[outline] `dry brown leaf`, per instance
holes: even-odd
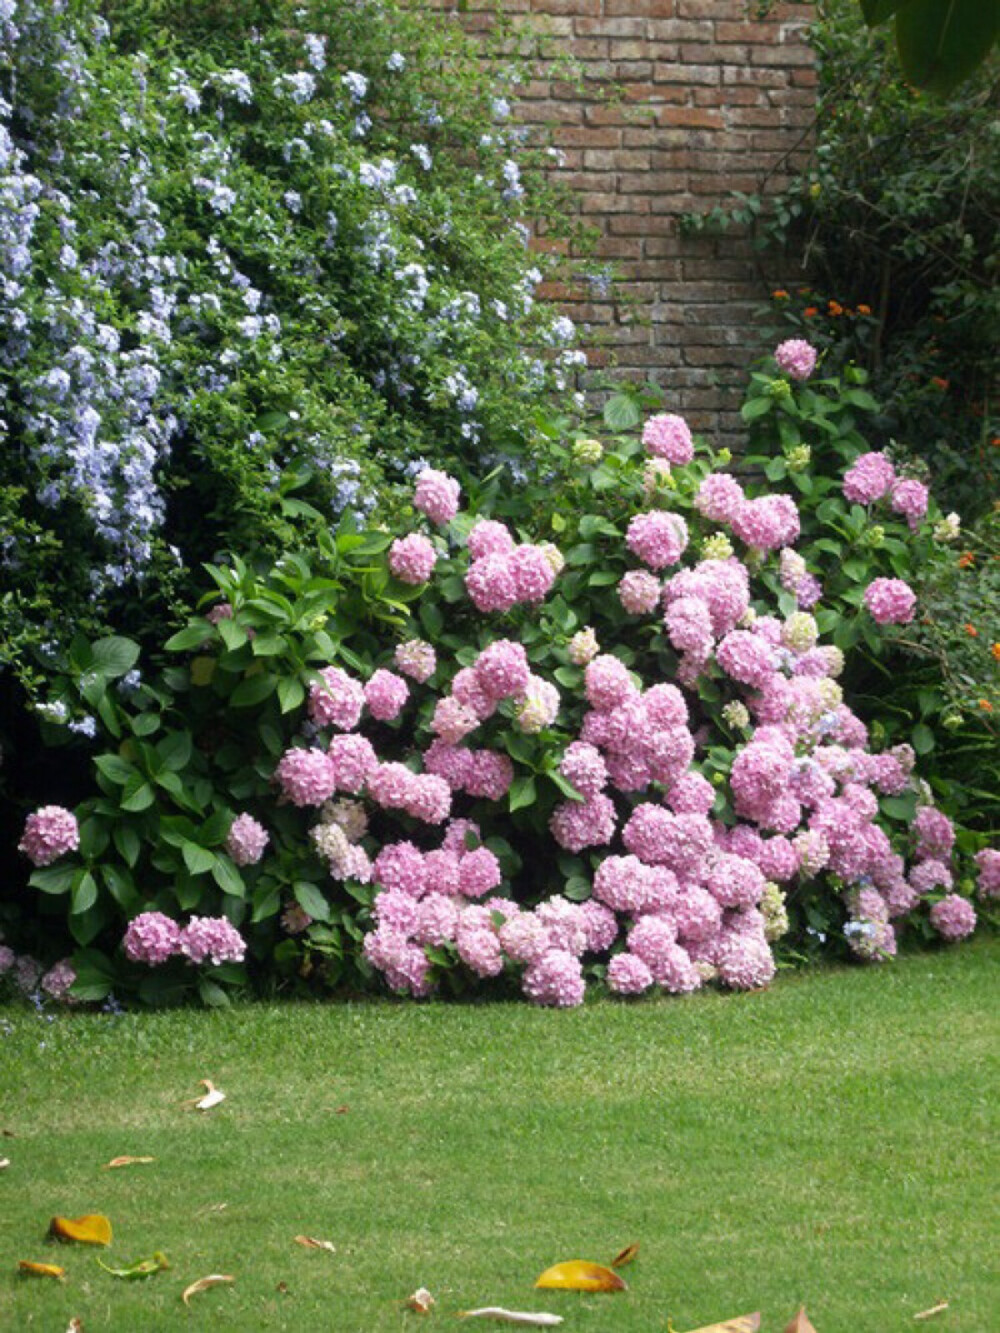
[[[336,1253],[336,1249],[332,1242],[303,1235],[298,1235],[294,1237],[294,1242],[308,1249],[319,1249],[328,1251],[332,1253]]]
[[[340,1115],[349,1113],[350,1109],[348,1105],[342,1105],[335,1108],[335,1114]]]
[[[610,1268],[586,1261],[576,1260],[558,1263],[544,1271],[536,1281],[535,1288],[570,1290],[594,1292],[607,1292],[627,1289],[627,1285],[621,1277]]]
[[[761,1322],[761,1315],[759,1311],[751,1314],[740,1316],[724,1322],[715,1323],[690,1331],[690,1333],[759,1333]]]
[[[56,1216],[51,1219],[48,1235],[62,1241],[106,1246],[111,1244],[112,1230],[110,1220],[105,1215],[95,1214],[73,1219],[69,1219]]]
[[[0,1136],[7,1138],[12,1138],[16,1137],[15,1132],[5,1128],[0,1131]]]
[[[801,1306],[795,1317],[789,1322],[783,1333],[816,1333],[816,1330],[806,1314],[805,1306]]]
[[[563,1318],[558,1315],[542,1312],[523,1312],[508,1310],[501,1307],[486,1307],[474,1310],[458,1312],[458,1316],[464,1318],[484,1318],[496,1321],[526,1326],[543,1327],[557,1326],[563,1323]]]
[[[65,1271],[62,1267],[52,1264],[21,1260],[19,1264],[19,1270],[23,1275],[55,1278],[61,1281],[65,1281]]]
[[[949,1308],[949,1303],[946,1299],[939,1302],[934,1306],[928,1309],[915,1314],[913,1317],[916,1320],[926,1320],[932,1318],[945,1311]]]
[[[156,1159],[150,1156],[120,1156],[114,1158],[104,1165],[104,1169],[115,1169],[133,1165],[153,1163]]]
[[[407,1298],[406,1308],[421,1314],[428,1314],[436,1301],[428,1289],[420,1287]]]
[[[622,1249],[611,1261],[610,1267],[614,1268],[618,1268],[632,1262],[637,1257],[640,1247],[640,1242],[635,1242]]]
[[[235,1276],[231,1275],[211,1274],[192,1283],[182,1292],[182,1300],[189,1305],[191,1296],[219,1285],[235,1283]]]
[[[288,1295],[291,1293],[287,1283],[282,1281],[276,1285],[276,1290],[279,1294]]]
[[[84,1327],[81,1320],[76,1317],[72,1317],[67,1327],[66,1333],[84,1333]]]
[[[190,1109],[205,1111],[212,1109],[226,1099],[226,1094],[217,1088],[211,1080],[201,1079],[199,1084],[205,1089],[205,1093],[199,1098],[187,1099],[182,1103]]]

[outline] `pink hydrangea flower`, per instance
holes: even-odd
[[[540,603],[552,588],[556,575],[556,569],[547,549],[537,545],[523,544],[518,546],[509,558],[512,569],[518,602],[529,603]]]
[[[912,620],[916,603],[916,595],[906,582],[900,579],[878,578],[870,583],[864,592],[864,605],[877,624],[906,624]]]
[[[405,808],[407,814],[422,822],[434,825],[444,823],[451,814],[451,788],[446,779],[439,775],[426,773],[413,776],[408,792]]]
[[[682,465],[692,461],[694,450],[692,436],[686,421],[680,416],[673,414],[659,414],[648,419],[644,426],[642,434],[642,442],[649,454],[655,457],[663,458],[674,465]]]
[[[290,748],[281,758],[275,774],[284,797],[299,807],[321,805],[333,795],[336,788],[335,770],[326,753],[318,749]]]
[[[505,796],[514,780],[514,770],[512,760],[505,754],[483,749],[471,752],[470,758],[464,784],[465,791],[471,796],[478,798],[499,801]]]
[[[469,709],[482,721],[488,719],[495,711],[498,701],[483,688],[473,667],[459,669],[453,678],[451,686],[451,695]]]
[[[516,571],[511,555],[489,554],[473,561],[465,575],[465,587],[477,610],[483,613],[504,613],[517,604],[519,597]]]
[[[336,790],[356,795],[360,793],[369,777],[377,770],[379,761],[370,742],[363,736],[353,734],[332,736],[327,754],[327,759],[333,775]]]
[[[622,995],[638,995],[649,989],[653,984],[653,976],[648,966],[639,958],[627,951],[616,955],[609,963],[607,973],[607,983],[612,992]]]
[[[611,842],[616,830],[616,818],[614,805],[610,798],[602,794],[598,794],[583,802],[567,801],[560,803],[555,809],[548,824],[557,844],[575,854],[587,847],[605,845]]]
[[[630,521],[626,533],[626,546],[641,560],[653,570],[662,569],[679,561],[688,543],[688,531],[684,521],[679,515],[653,510],[635,515]]]
[[[571,662],[576,666],[583,667],[593,660],[600,652],[600,646],[592,627],[588,627],[574,634],[567,645],[567,654]]]
[[[774,356],[779,368],[792,379],[803,381],[809,378],[815,370],[817,359],[817,351],[811,344],[802,339],[790,339],[779,344],[775,351]]]
[[[494,700],[502,700],[523,694],[532,675],[524,646],[509,639],[497,639],[480,653],[474,665],[476,680],[485,695]]]
[[[580,915],[586,937],[585,947],[588,952],[602,953],[611,947],[618,935],[618,924],[614,912],[593,898],[580,905]]]
[[[504,524],[494,520],[484,519],[478,521],[470,531],[467,543],[470,557],[474,562],[492,555],[504,556],[511,554],[515,548],[514,538]]]
[[[499,975],[503,969],[503,952],[499,941],[495,933],[488,929],[459,930],[457,937],[458,953],[463,962],[480,977],[491,977]]]
[[[402,841],[384,846],[376,857],[373,868],[374,881],[384,889],[397,891],[416,899],[421,898],[427,892],[427,877],[424,854],[412,842]]]
[[[930,922],[941,936],[948,941],[955,941],[965,938],[974,932],[977,922],[976,910],[968,900],[956,894],[949,894],[930,909]]]
[[[978,873],[977,884],[977,890],[980,897],[984,899],[990,899],[1000,897],[1000,851],[987,848],[978,852],[974,858]]]
[[[462,855],[459,862],[459,883],[461,893],[468,898],[480,898],[498,888],[502,882],[502,872],[496,855],[487,847],[481,846]]]
[[[370,797],[378,805],[387,809],[405,809],[412,797],[414,773],[403,764],[397,762],[379,763],[367,780],[367,790]]]
[[[516,699],[515,720],[519,730],[526,734],[537,734],[554,723],[558,715],[560,704],[559,690],[552,684],[537,676],[531,675],[524,692]]]
[[[402,582],[415,586],[426,582],[430,577],[437,560],[437,554],[431,542],[422,534],[414,533],[404,538],[394,540],[389,550],[388,561],[390,572]]]
[[[746,502],[745,494],[740,484],[730,475],[723,473],[712,473],[703,480],[695,497],[694,503],[699,512],[709,521],[730,524]]]
[[[581,740],[570,744],[565,751],[559,766],[562,776],[583,796],[587,798],[597,795],[606,787],[608,780],[608,771],[604,760],[599,750],[594,746]]]
[[[40,983],[41,989],[54,999],[58,1000],[69,999],[68,992],[78,977],[69,958],[61,960],[52,966],[42,977]]]
[[[225,917],[205,917],[193,916],[188,924],[181,930],[179,940],[179,951],[193,963],[200,964],[207,961],[217,966],[227,962],[243,962],[246,950],[246,943],[234,926]]]
[[[394,659],[400,672],[421,684],[426,682],[434,673],[437,664],[435,650],[430,644],[422,640],[410,640],[397,646],[394,653]]]
[[[951,853],[955,840],[955,831],[951,820],[940,810],[930,805],[919,807],[913,821],[913,829],[917,836],[916,856],[920,858],[947,856]]]
[[[461,491],[459,483],[447,473],[427,467],[417,478],[413,499],[414,507],[425,514],[430,521],[438,525],[443,525],[451,521],[457,513]]]
[[[794,544],[800,533],[800,519],[794,500],[788,496],[780,494],[768,494],[746,502],[737,510],[732,519],[732,527],[735,534],[750,547],[765,551],[775,550]]]
[[[225,849],[235,864],[241,867],[255,864],[260,861],[270,838],[264,826],[246,812],[234,818],[226,840]]]
[[[18,848],[37,867],[47,866],[67,852],[77,850],[79,846],[79,829],[75,814],[59,805],[47,805],[28,815]]]
[[[156,967],[179,952],[181,932],[179,926],[172,918],[158,911],[150,911],[139,914],[129,923],[122,942],[124,953],[130,961]]]
[[[717,964],[719,976],[723,983],[733,989],[747,990],[758,989],[768,985],[774,976],[776,968],[771,951],[765,939],[759,935],[730,934],[722,945],[719,952]]]
[[[364,698],[372,717],[379,721],[387,722],[396,719],[409,698],[409,688],[405,680],[394,672],[380,668],[374,672],[364,687]]]
[[[892,488],[890,502],[892,510],[905,516],[911,531],[916,531],[927,512],[929,497],[928,488],[922,483],[913,479],[905,479],[896,481]]]
[[[431,731],[449,745],[456,745],[479,726],[480,719],[476,712],[466,706],[453,696],[445,696],[437,701],[430,725]]]
[[[328,666],[319,673],[321,680],[313,684],[310,690],[308,708],[310,718],[320,726],[332,725],[343,731],[351,731],[358,725],[365,700],[363,687],[346,672],[336,666]]]
[[[526,968],[522,981],[523,991],[535,1004],[556,1007],[575,1007],[583,1002],[585,990],[580,960],[566,950],[552,949]]]
[[[588,701],[594,709],[604,712],[609,711],[637,693],[627,668],[619,659],[609,654],[602,654],[593,659],[585,668],[585,688]]]
[[[632,615],[647,614],[656,609],[659,602],[660,592],[660,581],[650,572],[643,570],[633,570],[626,573],[618,584],[617,590],[620,602],[627,613]]]
[[[896,474],[891,462],[884,453],[872,451],[859,456],[843,476],[843,494],[849,502],[864,505],[872,504],[887,494],[896,482]]]

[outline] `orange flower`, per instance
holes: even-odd
[[[1000,663],[1000,642],[995,642],[991,648],[991,652],[994,658]]]
[[[943,392],[947,391],[949,387],[949,381],[945,378],[936,376],[931,378],[931,383],[934,387]]]
[[[835,300],[830,300],[828,304],[828,312],[831,317],[836,317],[844,313],[844,308],[840,303]]]
[[[985,699],[980,699],[978,702],[979,707],[984,711],[991,713],[994,711],[992,703]]]
[[[785,300],[789,299],[789,293],[783,289],[777,289],[771,293],[773,300]]]
[[[957,564],[960,569],[966,569],[975,565],[975,557],[974,553],[970,551],[965,551],[959,558]]]
[[[972,623],[965,623],[964,628],[965,632],[971,637],[978,637],[979,631]]]
[[[871,314],[871,307],[862,303],[857,306],[857,314],[866,316]]]
[[[803,309],[803,317],[810,318],[815,316],[819,313],[817,307],[810,306]]]
[[[993,448],[1000,448],[1000,436],[992,436],[990,443]]]

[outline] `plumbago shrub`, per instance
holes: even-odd
[[[313,541],[348,511],[361,521],[416,467],[432,461],[458,471],[487,454],[529,458],[538,395],[565,388],[581,361],[571,322],[533,300],[547,258],[527,252],[525,219],[561,220],[543,181],[544,148],[530,146],[509,121],[515,61],[497,63],[491,79],[452,19],[383,0],[211,7],[130,6],[83,0],[11,0],[0,7],[0,397],[0,662],[33,696],[43,698],[53,647],[65,649],[75,632],[153,636],[162,621],[193,606],[202,563],[223,549],[277,555]]]
[[[862,368],[849,364],[832,373],[810,342],[787,339],[751,378],[742,413],[750,435],[745,466],[771,483],[789,485],[796,497],[802,533],[798,550],[761,575],[782,606],[814,609],[819,627],[848,658],[842,681],[849,700],[860,708],[880,742],[906,741],[922,756],[934,757],[930,777],[938,794],[972,826],[986,830],[1000,824],[1000,648],[1000,566],[996,516],[988,516],[966,531],[958,512],[941,513],[930,492],[927,467],[901,447],[871,448],[871,422],[881,411]]]
[[[768,984],[780,949],[801,957],[832,948],[875,962],[893,957],[901,934],[959,940],[976,928],[975,890],[987,902],[1000,894],[1000,853],[975,835],[958,849],[954,824],[936,805],[908,743],[875,749],[865,724],[842,699],[843,651],[823,638],[795,551],[802,520],[790,494],[750,494],[673,414],[647,420],[640,441],[579,439],[554,447],[555,469],[533,499],[534,529],[503,521],[509,504],[494,477],[469,498],[446,472],[427,468],[415,481],[413,519],[388,532],[357,532],[349,522],[309,560],[293,555],[260,572],[239,561],[215,568],[208,608],[165,645],[178,661],[150,683],[132,678],[134,654],[121,640],[77,645],[65,687],[88,695],[114,745],[95,762],[101,795],[72,812],[50,807],[30,817],[22,842],[40,898],[86,948],[72,960],[75,995],[98,999],[113,988],[157,1002],[196,986],[207,1002],[222,1002],[230,986],[279,978],[355,986],[375,980],[403,994],[513,985],[539,1005],[578,1005],[590,977],[618,995],[692,991],[709,981],[740,990]],[[880,578],[859,591],[873,633],[913,617],[914,595],[901,578]],[[809,350],[778,349],[791,379],[811,371]],[[796,592],[774,595],[773,578],[798,570]]]

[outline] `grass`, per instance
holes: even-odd
[[[988,1263],[998,1240],[993,1218],[997,1098],[996,940],[987,940],[886,966],[783,976],[768,993],[623,1004],[601,1002],[562,1014],[522,1006],[260,1005],[222,1012],[62,1016],[50,1024],[19,1008],[0,1014],[0,1127],[10,1167],[0,1173],[0,1327],[62,1333],[75,1315],[87,1331],[325,1329],[338,1333],[458,1328],[453,1312],[483,1304],[556,1311],[568,1332],[623,1333],[682,1330],[760,1308],[766,1329],[780,1330],[804,1301],[819,1333],[914,1328],[912,1314],[947,1298],[951,1307],[927,1327],[980,1332],[998,1325]],[[173,1268],[141,1283],[120,1282],[98,1269],[95,1250],[46,1244],[49,1217],[108,1213],[116,1232],[105,1262],[124,1263],[164,1249]],[[636,1239],[642,1247],[623,1294],[597,1296],[532,1290],[540,1270],[563,1258],[607,1259]],[[228,1100],[203,1116],[179,1105],[210,1077]],[[67,1283],[17,1276],[19,1258],[62,1263]],[[180,1302],[184,1286],[209,1272],[235,1274],[236,1282]],[[429,1319],[406,1312],[401,1302],[422,1284],[438,1299]],[[153,1155],[155,1163],[108,1172],[101,1164],[120,1154]],[[305,1250],[292,1241],[298,1233],[334,1241],[336,1253]]]

